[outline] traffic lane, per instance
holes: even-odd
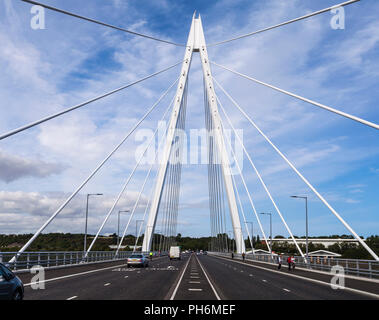
[[[196,255],[192,254],[189,262],[175,296],[173,300],[216,300],[216,297],[196,257]]]
[[[351,278],[345,277],[345,286],[349,288],[355,289],[368,292],[379,295],[379,287],[377,282],[371,281],[366,278]],[[309,278],[325,282],[330,283],[330,282],[334,275],[326,273],[314,272],[310,270],[306,270],[301,268],[296,268],[296,275],[302,276],[306,278]],[[257,261],[245,260],[245,263],[250,264],[257,266],[262,267],[276,271],[277,269],[277,264],[269,264]],[[283,263],[281,271],[284,273],[293,273],[290,271],[288,271],[288,263]],[[236,259],[234,260],[241,261],[240,259]],[[232,259],[227,257],[227,259]]]
[[[370,299],[370,297],[364,295],[343,290],[334,290],[328,285],[319,284],[303,279],[290,277],[280,271],[267,271],[250,266],[247,266],[234,261],[207,256],[201,258],[212,277],[228,299],[299,299],[314,300],[349,299],[353,300]],[[227,273],[230,276],[226,277]]]
[[[216,289],[225,300],[257,300],[286,299],[291,299],[286,291],[273,288],[263,281],[261,280],[267,280],[264,278],[260,280],[255,276],[253,275],[253,271],[248,269],[250,267],[243,268],[214,257],[206,256],[200,256],[199,259],[215,284]]]
[[[150,295],[157,296],[157,299],[163,299],[166,287],[179,271],[164,271],[158,270],[166,268],[170,265],[168,257],[161,257],[153,260],[145,270],[142,268],[126,268],[126,265],[119,268],[113,268],[106,270],[52,281],[45,283],[46,288],[43,290],[33,290],[30,286],[25,288],[25,299],[40,300],[65,300],[72,297],[76,299],[144,299],[151,293],[149,291],[141,293],[140,287],[149,287],[151,283],[158,282],[153,278],[158,278],[161,283],[158,288],[154,288]],[[111,287],[115,291],[109,291]],[[163,292],[156,292],[161,290]]]
[[[84,264],[73,266],[64,267],[55,269],[45,269],[45,279],[50,279],[67,275],[77,273],[85,272],[93,270],[96,270],[104,268],[126,264],[127,260],[123,259],[124,260],[120,260],[109,262],[98,263],[90,264]],[[22,280],[23,284],[30,283],[35,275],[30,272],[16,273],[16,275]]]

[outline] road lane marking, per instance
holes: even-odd
[[[170,300],[174,300],[174,298],[176,294],[180,284],[183,278],[185,272],[191,259],[191,256],[189,257],[184,269],[183,270],[183,271],[177,284],[171,297],[170,296]]]
[[[330,283],[322,281],[293,274],[286,273],[276,270],[274,270],[255,265],[246,263],[244,262],[237,261],[233,260],[235,261],[230,261],[232,262],[241,264],[255,268],[271,272],[290,277],[292,277],[308,281],[330,287]],[[347,287],[339,288],[341,289],[363,295],[366,295],[376,299],[379,299],[379,295],[374,293],[364,291]],[[213,256],[211,257],[222,259],[228,259],[226,258],[217,256]]]
[[[44,283],[58,280],[72,277],[82,275],[88,274],[92,273],[106,270],[110,269],[114,269],[115,267],[119,267],[126,266],[126,264],[124,264],[122,265],[109,267],[100,269],[92,270],[84,272],[68,275],[54,278],[50,279],[42,280],[38,282],[33,282],[25,284],[23,285],[26,286],[30,286],[33,284]]]
[[[73,296],[71,297],[65,300],[72,300],[78,297],[79,296]]]
[[[219,296],[211,282],[201,263],[197,257],[195,256],[205,276],[208,281],[208,282],[210,285],[217,299],[217,300],[221,300],[220,296]]]
[[[105,284],[104,285],[104,286],[108,286],[112,283],[107,283]]]
[[[289,292],[291,291],[285,288],[283,288],[284,291]]]
[[[191,279],[199,279],[201,277],[195,276],[190,276]]]
[[[77,273],[59,277],[43,280],[41,280],[37,282],[33,282],[25,284],[24,283],[24,287],[26,286],[30,286],[34,284],[37,284],[49,282],[63,279],[77,276],[84,275],[92,273],[106,270],[110,269],[114,269],[127,266],[127,264],[121,264],[123,265],[118,265],[104,268],[98,269],[82,272]],[[162,259],[166,257],[164,257],[160,257],[156,259]],[[78,265],[78,267],[82,266],[85,267],[85,265]],[[134,269],[132,270],[128,270],[131,271],[135,271]]]
[[[189,288],[188,291],[202,291],[203,289]]]
[[[126,278],[128,278],[128,276],[123,277]]]
[[[251,277],[253,277],[253,275],[251,274],[248,275]]]
[[[261,281],[266,282],[268,281],[263,279],[263,280]]]
[[[198,284],[202,283],[199,281],[190,281],[188,282],[194,284],[194,283]]]

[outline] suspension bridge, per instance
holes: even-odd
[[[212,74],[213,67],[223,70],[248,81],[256,83],[306,103],[311,108],[318,108],[372,130],[379,130],[379,125],[375,123],[262,81],[218,62],[208,56],[208,47],[221,45],[287,25],[337,8],[354,4],[360,0],[348,1],[272,26],[233,38],[207,45],[200,15],[195,13],[190,24],[187,43],[177,43],[136,32],[34,1],[22,0],[27,3],[40,6],[85,21],[171,46],[181,47],[184,52],[184,58],[159,71],[83,102],[1,134],[0,140],[9,139],[29,129],[84,107],[89,108],[92,103],[155,77],[169,70],[180,67],[178,75],[156,101],[129,130],[122,139],[49,217],[20,250],[7,258],[2,254],[2,260],[19,272],[27,270],[34,262],[46,267],[46,285],[50,290],[32,290],[33,283],[28,272],[19,274],[26,284],[26,297],[37,299],[185,299],[350,299],[379,298],[377,279],[379,268],[379,257],[344,219],[342,214],[336,210],[259,126],[246,110]],[[93,248],[130,184],[148,151],[160,133],[157,127],[114,200],[92,240],[83,252],[52,253],[27,251],[34,241],[70,203],[144,122],[152,115],[165,97],[175,90],[171,102],[162,114],[161,120],[167,120],[164,136],[154,155],[154,160],[148,170],[114,252],[95,252]],[[329,273],[334,264],[329,260],[317,265],[302,250],[292,231],[255,162],[251,151],[246,148],[232,120],[231,114],[226,111],[221,100],[221,93],[270,146],[338,220],[364,249],[372,256],[372,260],[362,261],[345,261],[348,283],[346,290],[336,290],[330,287],[331,277]],[[175,242],[179,213],[179,200],[184,142],[180,135],[185,130],[189,73],[192,60],[197,57],[201,60],[204,95],[204,120],[206,133],[211,242],[208,255],[185,253],[181,261],[168,261],[166,253]],[[276,269],[277,255],[273,253],[242,169],[230,141],[226,137],[225,130],[228,126],[242,148],[244,157],[248,160],[249,168],[256,176],[298,252],[296,273]],[[122,247],[148,183],[153,184],[135,240],[134,251],[143,236],[141,252],[155,251],[154,259],[146,270],[126,269],[124,260],[130,253],[123,251]],[[253,213],[267,248],[265,255],[257,255],[235,177],[239,177],[248,200],[249,210]],[[231,221],[235,250],[233,260],[229,254],[231,250],[226,229],[227,218]],[[250,241],[250,249],[245,248],[244,231]],[[157,225],[162,233],[156,244]],[[235,163],[237,175],[232,172],[230,163]],[[151,177],[157,162],[156,176]],[[100,291],[98,283],[104,283]]]

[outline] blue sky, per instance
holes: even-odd
[[[46,30],[30,29],[30,5],[19,1],[4,0],[0,5],[0,61],[1,133],[125,84],[180,61],[183,56],[183,49],[126,34],[50,11],[46,11]],[[15,233],[33,232],[57,209],[64,199],[91,171],[176,78],[180,69],[175,68],[162,75],[33,129],[0,142],[0,233]],[[345,30],[333,30],[330,26],[331,13],[327,13],[252,37],[208,49],[210,59],[261,80],[374,122],[379,123],[378,99],[379,59],[379,2],[372,0],[357,3],[346,7]],[[379,140],[377,131],[245,80],[213,66],[213,74],[255,121],[354,229],[360,235],[378,234],[379,226],[378,214]],[[179,43],[185,43],[194,10],[201,13],[207,43],[219,41],[275,24],[338,3],[330,0],[256,1],[143,1],[101,0],[81,1],[45,0],[45,3],[99,20]],[[244,142],[295,235],[304,235],[304,204],[299,200],[290,199],[291,194],[309,195],[310,235],[347,234],[345,229],[233,107],[222,93],[217,92],[236,128],[244,129]],[[139,143],[132,137],[50,226],[45,231],[82,232],[86,192],[102,192],[105,196],[91,200],[90,232],[95,232],[135,163],[134,152]],[[184,235],[201,236],[210,234],[206,166],[187,166],[183,168],[178,231]],[[186,128],[204,127],[202,76],[198,54],[194,54],[190,78]],[[259,212],[275,212],[248,163],[244,161],[244,175]],[[148,168],[140,170],[121,202],[119,210],[132,206]],[[144,124],[142,128],[154,128],[170,101],[173,91]],[[259,232],[240,179],[236,177],[247,218],[254,223],[255,233]],[[289,236],[275,214],[273,220],[273,233]],[[115,213],[106,225],[104,232],[116,232],[117,225]],[[146,189],[136,219],[140,218],[149,193]],[[268,234],[268,219],[261,219]]]

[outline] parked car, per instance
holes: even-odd
[[[134,266],[147,267],[148,265],[148,259],[142,254],[134,254],[129,257],[128,256],[127,263],[127,267]]]
[[[4,265],[0,263],[0,300],[22,300],[24,296],[24,287],[22,281],[9,269]]]
[[[181,258],[181,251],[179,246],[172,246],[170,247],[169,256],[170,260],[175,259],[176,259],[180,260]]]

